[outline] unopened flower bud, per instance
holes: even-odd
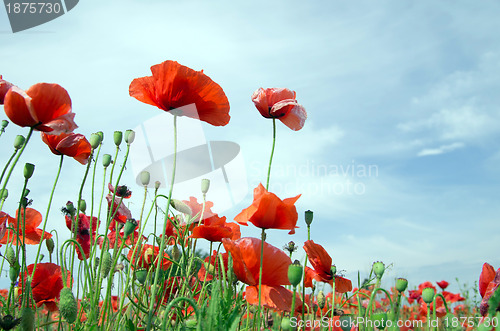
[[[313,220],[313,212],[311,210],[307,210],[306,212],[305,210],[305,221],[308,227],[309,226],[310,226]]]
[[[113,139],[114,137],[114,142],[117,147],[121,144],[123,135],[124,134],[120,131],[115,131],[114,134]]]
[[[29,307],[24,307],[21,313],[21,323],[19,327],[19,329],[23,331],[27,331],[27,330],[31,331],[35,329],[35,316],[33,310]]]
[[[295,260],[294,264],[289,265],[288,272],[288,278],[291,284],[295,287],[299,284],[302,278],[303,270],[303,268],[298,260]]]
[[[181,253],[177,245],[175,245],[172,247],[172,251],[171,251],[173,259],[176,261],[178,261],[180,259]]]
[[[124,239],[128,238],[128,236],[132,234],[137,226],[138,224],[138,222],[134,219],[128,219],[125,224],[124,229]]]
[[[379,261],[373,263],[372,269],[378,279],[381,279],[383,275],[385,270],[385,266],[383,262]]]
[[[3,129],[4,129],[8,126],[9,122],[6,120],[2,120],[1,124],[2,128]]]
[[[66,321],[71,325],[76,319],[78,311],[77,303],[72,292],[71,288],[63,288],[60,292],[59,312]]]
[[[21,148],[24,145],[25,141],[25,137],[21,135],[17,135],[14,141],[14,148],[17,150]]]
[[[404,278],[399,278],[397,279],[396,280],[396,289],[400,292],[404,292],[406,289],[408,285],[408,280]]]
[[[318,292],[317,299],[318,305],[322,310],[325,306],[326,302],[326,298],[323,291],[322,290]]]
[[[135,139],[135,131],[129,129],[125,131],[125,141],[128,145],[132,144]]]
[[[54,242],[52,238],[47,238],[49,239],[45,239],[45,243],[46,247],[49,252],[49,254],[52,254],[54,249]]]
[[[136,270],[135,271],[135,276],[138,281],[142,284],[144,284],[146,280],[148,272],[145,268],[141,268]]]
[[[31,178],[33,174],[35,169],[35,165],[34,165],[30,163],[26,163],[24,169],[24,175],[25,179],[27,179]]]
[[[84,199],[81,199],[79,203],[79,210],[84,213],[85,213],[87,207],[86,202]]]
[[[19,275],[20,269],[20,267],[18,263],[12,264],[9,270],[9,276],[12,283],[15,283],[17,280]]]
[[[8,246],[5,253],[5,257],[11,266],[17,264],[16,255],[14,249],[11,247],[13,246]]]
[[[188,215],[192,215],[192,211],[190,207],[183,202],[179,200],[175,199],[171,199],[171,206],[176,210],[180,212]]]
[[[429,287],[428,288],[424,288],[422,291],[422,298],[424,302],[428,304],[432,303],[432,302],[434,298],[434,289]]]
[[[0,197],[3,201],[4,200],[8,198],[8,189],[5,188],[5,189],[0,190]]]
[[[100,135],[97,133],[92,133],[90,137],[89,142],[92,148],[92,149],[96,149],[100,145],[102,140],[101,135]]]
[[[100,259],[101,265],[101,274],[102,278],[106,278],[108,275],[112,266],[112,257],[109,251],[107,251],[103,253],[103,256],[101,261]]]
[[[103,157],[102,161],[104,168],[106,168],[111,164],[112,158],[110,154],[104,154]]]
[[[140,180],[142,185],[145,186],[149,185],[150,179],[150,173],[147,171],[142,171],[140,174]]]
[[[201,190],[203,194],[206,194],[208,192],[210,185],[210,180],[208,179],[202,179],[201,182]]]

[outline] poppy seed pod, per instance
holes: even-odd
[[[102,278],[106,278],[108,275],[112,266],[112,257],[109,251],[105,251],[107,252],[104,252],[101,262],[101,274]]]
[[[306,212],[305,210],[305,221],[308,227],[309,226],[310,226],[313,220],[313,212],[311,210],[307,210]]]
[[[1,127],[2,125],[2,129],[4,129],[8,126],[9,122],[6,120],[2,120]]]
[[[145,186],[149,185],[150,181],[150,173],[147,171],[142,171],[140,174],[140,180],[142,185]]]
[[[284,330],[289,330],[293,329],[291,327],[291,322],[290,318],[286,317],[284,317],[283,319],[282,317],[281,324],[281,328]]]
[[[173,208],[178,211],[184,214],[191,215],[192,215],[192,211],[190,207],[183,202],[179,200],[175,199],[171,199],[171,201],[170,203]]]
[[[210,185],[210,180],[208,179],[202,179],[201,182],[201,190],[203,194],[206,194],[208,192]]]
[[[434,297],[434,289],[429,287],[422,289],[422,298],[425,303],[429,304],[433,301]]]
[[[135,131],[134,131],[130,129],[125,131],[125,137],[124,135],[125,141],[128,145],[132,144],[135,139]]]
[[[396,289],[400,292],[404,292],[406,289],[408,285],[408,280],[404,278],[399,278],[397,279],[396,280]]]
[[[161,186],[161,182],[159,181],[155,181],[155,188],[157,191],[160,187]]]
[[[342,331],[350,331],[354,325],[353,316],[352,314],[343,314],[345,315],[341,315],[339,318],[340,327]]]
[[[26,163],[24,169],[24,175],[25,179],[29,179],[31,178],[33,174],[35,169],[35,165],[34,165],[30,163]]]
[[[120,131],[115,131],[114,134],[113,139],[114,137],[114,142],[117,147],[121,144],[123,135],[124,134]]]
[[[102,140],[101,135],[100,135],[97,133],[92,133],[90,137],[89,142],[92,148],[92,149],[96,149],[101,143]]]
[[[87,207],[86,202],[84,199],[81,199],[79,203],[79,210],[83,212],[84,214],[85,212]]]
[[[60,293],[60,298],[59,309],[60,313],[66,321],[71,325],[76,319],[78,311],[77,303],[72,292],[71,288],[63,288]]]
[[[8,191],[7,189],[4,189],[0,190],[0,197],[3,201],[4,200],[8,198]]]
[[[372,269],[378,279],[381,279],[383,275],[385,270],[385,266],[383,262],[379,261],[373,263]]]
[[[303,271],[303,267],[300,264],[298,260],[294,260],[296,261],[294,263],[289,265],[288,272],[288,278],[291,284],[295,287],[299,284],[302,278]]]
[[[138,281],[142,284],[144,284],[146,280],[148,272],[145,268],[141,268],[136,270],[135,271],[135,276]]]
[[[322,290],[318,292],[317,299],[318,305],[322,310],[325,306],[326,302],[326,298],[323,291]]]
[[[107,168],[111,163],[112,159],[110,154],[104,154],[103,157],[102,161],[104,168]]]
[[[134,219],[128,219],[125,224],[124,229],[124,239],[128,238],[128,236],[132,234],[137,226],[138,224],[138,222]]]
[[[33,311],[30,307],[26,307],[22,310],[21,315],[21,323],[19,329],[23,331],[30,331],[34,330],[35,317]]]
[[[15,139],[14,140],[14,144],[13,144],[15,149],[17,150],[21,148],[24,145],[25,141],[25,137],[21,135],[17,135]]]
[[[378,312],[380,313],[376,313],[372,314],[372,321],[374,322],[373,324],[380,330],[381,330],[385,329],[387,322],[387,313],[385,312]]]

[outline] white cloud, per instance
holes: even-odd
[[[464,148],[465,144],[458,142],[447,145],[443,145],[437,148],[427,148],[420,151],[417,155],[418,156],[425,156],[438,155],[446,153],[453,151],[457,149]]]

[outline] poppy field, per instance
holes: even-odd
[[[203,198],[177,197],[175,183],[178,140],[177,121],[180,116],[215,126],[226,126],[230,120],[230,103],[222,87],[204,73],[169,60],[152,66],[148,77],[147,67],[129,84],[129,96],[173,117],[173,132],[165,132],[173,146],[174,153],[170,183],[158,183],[148,171],[142,171],[137,179],[142,186],[128,186],[122,180],[136,134],[133,130],[95,133],[87,137],[78,133],[70,95],[64,87],[53,83],[36,83],[24,90],[8,77],[0,77],[0,99],[5,115],[0,134],[1,144],[13,144],[12,155],[2,155],[2,172],[0,176],[0,233],[2,278],[8,287],[0,289],[0,329],[13,330],[387,330],[492,330],[498,327],[500,302],[500,271],[487,263],[477,273],[478,287],[455,293],[447,291],[450,282],[433,280],[412,285],[406,278],[384,279],[387,264],[374,260],[368,277],[349,279],[340,272],[324,244],[311,239],[311,229],[314,225],[314,212],[310,210],[299,212],[295,205],[301,196],[278,196],[270,190],[273,172],[273,159],[280,130],[300,131],[307,123],[307,112],[294,91],[288,88],[259,88],[248,98],[262,117],[262,128],[269,128],[269,153],[267,175],[253,191],[253,202],[231,220],[214,212],[218,199],[211,199],[211,182],[204,178],[198,185]],[[34,139],[41,139],[48,149],[38,151],[41,158],[51,152],[59,158],[58,172],[51,178],[37,177],[36,165],[23,162],[23,153]],[[81,182],[75,179],[73,196],[64,201],[53,200],[64,162],[81,163]],[[33,209],[30,190],[33,181],[45,183],[48,198],[44,210]],[[267,241],[278,231],[287,231],[291,240],[277,248]],[[64,224],[71,238],[63,241],[55,229],[58,224]],[[295,231],[307,231],[307,242],[293,242]],[[15,125],[25,129],[25,135],[9,136],[9,127]],[[245,236],[247,227],[258,228],[261,234],[258,238]],[[12,182],[13,173],[23,173],[24,182]],[[17,207],[11,210],[3,207],[6,200],[15,201]],[[51,209],[62,210],[59,219],[49,215]],[[147,233],[147,224],[154,224],[155,232]],[[141,208],[128,209],[130,200]],[[200,248],[202,240],[209,248],[208,252]],[[474,300],[474,291],[479,291],[480,299]],[[105,175],[101,178],[96,175],[101,169]],[[84,188],[90,188],[91,195],[85,194]],[[114,150],[113,154],[105,154],[103,150]]]

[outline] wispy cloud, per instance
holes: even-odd
[[[454,151],[454,150],[462,148],[466,145],[460,142],[456,142],[458,143],[454,143],[447,145],[443,145],[437,148],[427,148],[420,151],[417,155],[418,156],[427,156],[438,155]]]

